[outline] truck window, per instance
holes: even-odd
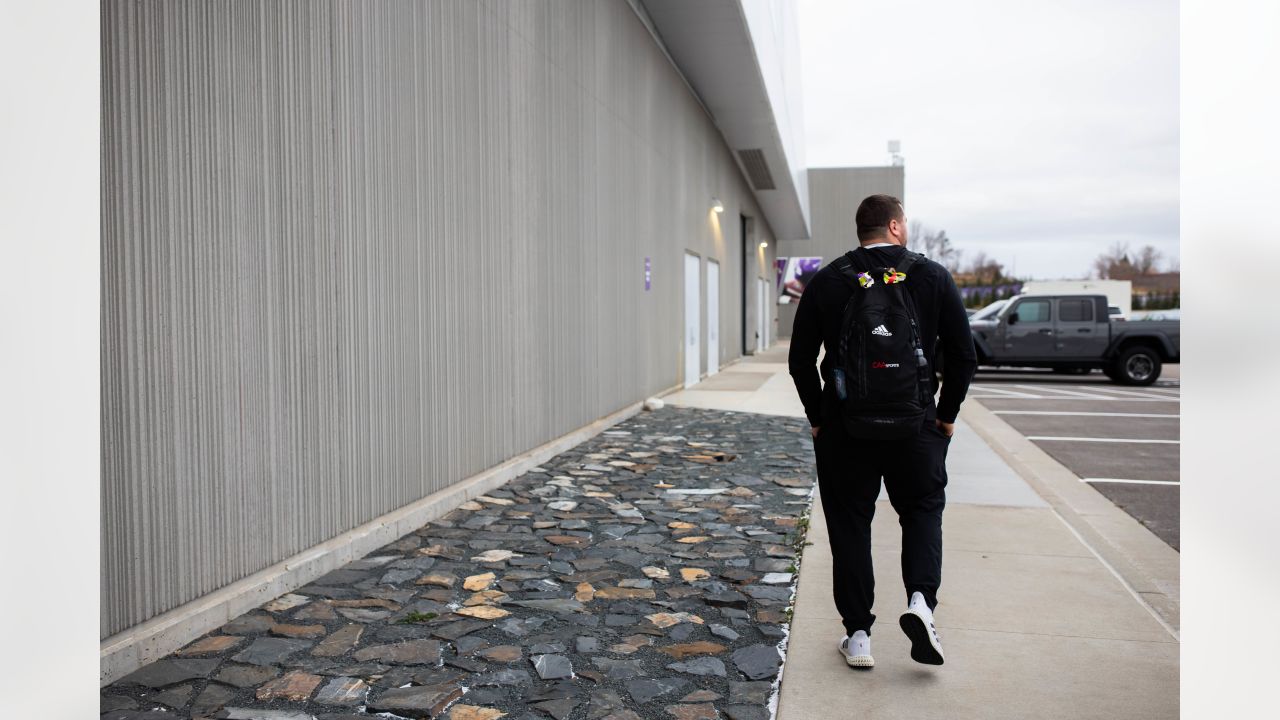
[[[1078,299],[1059,299],[1059,321],[1064,322],[1093,322],[1093,300],[1085,298]]]
[[[1014,310],[1018,315],[1019,322],[1026,323],[1046,323],[1051,321],[1050,309],[1051,303],[1047,298],[1043,300],[1026,300],[1020,303]]]

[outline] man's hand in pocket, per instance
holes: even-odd
[[[947,437],[951,437],[953,435],[955,427],[955,423],[948,423],[944,422],[939,419],[935,420],[936,425]]]

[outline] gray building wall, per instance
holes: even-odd
[[[900,166],[873,167],[811,168],[808,173],[812,233],[809,240],[781,240],[776,257],[821,257],[824,265],[858,245],[855,220],[857,207],[865,197],[875,194],[888,194],[905,200],[904,168]],[[777,306],[777,333],[779,338],[790,338],[796,307],[794,303]]]
[[[773,237],[760,221],[748,243],[769,242],[768,251],[744,254],[738,217],[760,215],[721,136],[625,0],[540,2],[413,1],[107,2],[103,9],[102,284],[102,636],[112,635],[682,381],[684,251],[721,261],[720,336],[724,362],[741,353],[741,273],[772,279]],[[644,257],[651,257],[653,290],[644,291]],[[712,195],[726,205],[722,216],[710,212]]]

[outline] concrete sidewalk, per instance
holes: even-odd
[[[872,646],[877,665],[871,672],[846,668],[835,646],[843,632],[831,595],[831,557],[819,497],[815,503],[801,569],[777,713],[782,720],[818,718],[1175,718],[1179,711],[1179,645],[1175,636],[1045,499],[1017,474],[966,422],[990,423],[994,416],[964,411],[950,450],[943,579],[936,618],[948,663],[938,668],[911,662],[907,642],[896,623],[905,602],[898,559],[900,536],[895,514],[882,493],[872,531],[878,586]],[[787,415],[803,415],[785,366],[785,343],[738,363],[699,385],[666,397],[673,404]]]

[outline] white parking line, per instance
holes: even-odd
[[[1097,400],[1104,399],[1112,399],[1107,396],[1101,396],[1094,393],[1087,393],[1069,390],[1065,390],[1054,387],[1045,386],[1019,385],[1017,387],[1034,391],[1060,393],[1067,396],[1078,397]]]
[[[1083,442],[1124,443],[1159,444],[1180,444],[1180,440],[1140,439],[1107,438],[1091,437],[1052,436],[1026,436],[1026,439],[1036,441],[1060,441]]]
[[[1106,417],[1166,418],[1180,418],[1180,414],[1140,413],[1106,412],[1060,411],[1012,410],[997,410],[992,413],[998,415],[1033,415],[1056,416],[1081,416]]]
[[[1144,392],[1139,392],[1122,390],[1100,386],[1094,389],[1100,392],[1111,393],[1128,397],[1149,398],[1167,399],[1165,396],[1159,396]]]
[[[1180,486],[1180,481],[1137,480],[1133,479],[1096,478],[1081,478],[1081,482],[1088,483],[1112,483],[1129,484],[1152,485]]]
[[[1059,396],[1033,395],[1027,394],[1007,395],[974,394],[965,396],[968,398],[1016,400],[1032,399],[1068,402],[1070,401],[1085,402],[1084,398],[1074,398]],[[1118,397],[1098,396],[1092,399],[1097,401],[1120,402],[1160,402],[1175,403],[1180,402],[1179,398],[1155,397]]]
[[[982,385],[972,384],[970,388],[982,391],[1004,393],[1006,397],[1028,398],[1037,399],[1041,396]]]

